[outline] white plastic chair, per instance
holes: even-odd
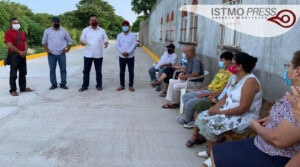
[[[192,77],[187,79],[186,83],[185,88],[181,89],[180,100],[180,113],[183,114],[184,112],[184,106],[182,98],[184,94],[186,94],[189,88],[188,87],[188,83],[193,81],[196,80],[204,78],[203,79],[210,73],[208,71],[204,71],[204,74],[198,77]]]

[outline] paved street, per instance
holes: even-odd
[[[28,86],[35,90],[33,93],[22,94],[18,97],[11,97],[8,92],[9,88],[8,80],[9,72],[9,67],[0,67],[0,167],[6,167],[200,167],[203,160],[196,157],[195,152],[205,149],[205,144],[191,149],[186,148],[185,143],[192,134],[192,130],[187,130],[177,124],[175,118],[178,114],[178,110],[166,110],[159,108],[165,103],[165,99],[158,97],[158,93],[149,85],[148,69],[155,61],[142,49],[138,47],[136,51],[135,82],[136,93],[132,93],[127,90],[120,92],[115,91],[119,84],[119,68],[118,55],[114,42],[105,51],[103,70],[103,92],[97,92],[95,88],[95,71],[92,67],[90,89],[82,94],[77,91],[82,84],[83,56],[83,48],[71,51],[67,56],[68,82],[69,90],[58,89],[50,91],[49,73],[47,57],[40,58],[28,61],[28,74],[27,80]],[[59,81],[59,73],[57,69],[57,76]]]

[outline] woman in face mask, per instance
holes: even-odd
[[[200,134],[194,134],[199,136],[199,140],[206,140],[208,147],[207,152],[200,152],[198,155],[201,157],[208,157],[212,147],[221,141],[223,138],[221,134],[229,131],[233,131],[237,133],[242,134],[247,132],[250,126],[250,120],[255,120],[259,118],[260,113],[262,105],[262,96],[263,94],[260,83],[256,76],[251,73],[256,65],[258,59],[249,55],[246,53],[240,52],[235,55],[229,67],[230,72],[237,75],[232,77],[228,88],[225,96],[214,106],[210,108],[210,109],[199,114],[195,122]],[[211,161],[209,158],[205,163],[206,165],[210,166]]]
[[[220,144],[214,147],[211,154],[213,166],[223,167],[224,166],[241,166],[245,167],[262,166],[282,167],[286,165],[289,160],[296,155],[296,153],[300,151],[300,126],[295,119],[296,114],[293,117],[293,109],[296,113],[295,98],[291,94],[287,93],[287,95],[277,101],[270,112],[269,116],[263,119],[251,121],[251,128],[257,133],[257,137],[248,139]],[[300,51],[295,53],[290,65],[284,65],[287,70],[284,75],[284,79],[289,86],[293,85],[292,90],[296,87],[300,87]],[[288,165],[292,165],[295,161],[293,161]],[[296,96],[299,100],[298,91]]]

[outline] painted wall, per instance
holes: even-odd
[[[282,76],[284,71],[283,64],[289,63],[295,51],[300,50],[300,24],[298,21],[293,29],[287,33],[281,36],[272,38],[262,38],[241,34],[240,33],[239,46],[242,51],[246,52],[258,58],[259,60],[255,69],[254,72],[260,80],[264,91],[264,97],[266,100],[273,101],[281,98],[288,89],[283,80]],[[176,53],[181,56],[183,48],[187,45],[179,44],[180,37],[181,15],[182,12],[178,9],[185,3],[189,5],[192,4],[192,0],[159,0],[153,8],[149,19],[141,23],[141,28],[140,37],[143,44],[159,56],[165,51],[165,47],[169,42],[165,41],[166,23],[167,14],[174,11],[174,18],[175,32],[174,43],[176,47]],[[198,33],[197,35],[198,43],[196,51],[203,61],[206,70],[210,71],[210,76],[204,80],[207,84],[211,81],[218,70],[218,59],[217,50],[220,39],[220,25],[204,17],[200,16],[198,18]],[[267,0],[263,1],[259,0],[244,0],[243,4],[253,5],[262,4],[300,4],[300,0]],[[221,0],[198,0],[199,4],[221,4]],[[163,40],[160,40],[160,22],[162,16],[164,20]],[[188,18],[187,29],[189,29],[190,21],[190,14],[188,14]],[[187,39],[189,36],[189,31],[187,31]]]

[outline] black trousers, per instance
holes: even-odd
[[[125,77],[126,65],[128,66],[129,76],[129,87],[133,87],[134,83],[134,64],[135,60],[134,56],[133,58],[123,58],[119,57],[120,74],[120,85],[123,87],[125,87]]]
[[[14,92],[17,91],[16,81],[17,79],[17,74],[19,71],[19,83],[20,91],[25,91],[26,89],[26,80],[27,70],[26,57],[21,57],[21,56],[16,54],[12,54],[11,57],[10,74],[10,88],[11,86],[10,92]]]
[[[88,58],[84,57],[84,61],[83,82],[82,89],[84,90],[88,89],[89,85],[90,75],[91,68],[92,66],[93,61],[94,63],[96,74],[96,79],[97,83],[96,87],[97,89],[102,88],[102,68],[103,58]]]

